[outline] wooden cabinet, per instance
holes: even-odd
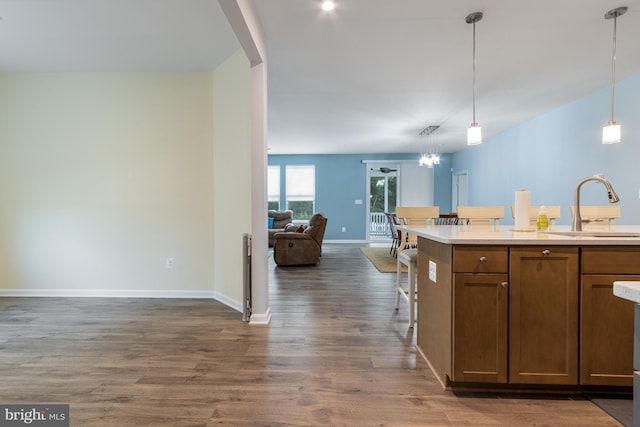
[[[501,246],[486,246],[484,247],[456,247],[453,256],[454,279],[453,296],[454,301],[453,320],[453,368],[452,381],[459,382],[507,383],[508,298],[507,280],[508,264],[508,248]]]
[[[464,382],[507,383],[507,362],[508,350],[507,346],[508,332],[508,301],[507,274],[473,274],[455,273],[454,278],[454,301],[453,382]]]
[[[476,387],[480,384],[525,387],[530,385],[541,391],[546,387],[567,386],[574,390],[582,386],[588,391],[594,386],[627,386],[631,384],[633,369],[633,303],[614,296],[611,288],[615,280],[640,280],[640,246],[624,246],[506,245],[447,244],[420,237],[418,248],[418,315],[417,346],[444,387]],[[429,265],[435,266],[437,280],[429,279]]]
[[[539,247],[470,247],[456,248],[454,254],[453,382],[468,382],[531,384],[555,384],[572,385],[578,382],[578,248],[555,247],[550,249]]]
[[[556,384],[569,385],[578,384],[578,287],[579,250],[574,247],[555,247],[547,248],[539,247],[512,247],[510,251],[510,299],[509,344],[509,382],[516,384]]]
[[[504,246],[462,246],[455,248],[454,252],[453,265],[454,272],[463,273],[508,273],[508,248]]]
[[[634,303],[614,296],[612,291],[614,280],[640,281],[640,248],[632,247],[591,247],[582,249],[581,259],[580,336],[580,383],[588,385],[633,386],[633,336]]]

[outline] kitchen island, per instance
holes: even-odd
[[[404,231],[418,236],[418,282],[417,347],[445,389],[514,389],[592,391],[611,390],[630,392],[633,381],[633,331],[634,303],[613,295],[613,281],[640,281],[640,226],[621,226],[591,235],[584,233],[578,236],[509,230],[509,226],[475,229],[464,226],[437,226],[433,227],[401,227]],[[553,232],[568,232],[570,228],[559,226]]]

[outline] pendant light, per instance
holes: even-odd
[[[613,144],[621,142],[621,126],[615,122],[614,117],[615,79],[616,44],[617,18],[622,15],[627,11],[628,7],[619,7],[608,11],[604,16],[607,19],[614,19],[613,32],[612,66],[611,93],[611,114],[609,123],[603,127],[603,144]]]
[[[479,145],[482,141],[482,137],[481,128],[476,121],[476,107],[475,103],[476,91],[476,69],[475,24],[483,18],[483,12],[475,12],[468,15],[465,20],[467,24],[473,24],[473,121],[467,131],[467,145]]]
[[[334,1],[330,0],[326,0],[324,1],[323,1],[321,6],[324,11],[331,11],[335,9],[335,5]]]

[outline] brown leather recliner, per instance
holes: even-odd
[[[280,211],[272,210],[268,210],[268,218],[273,218],[273,224],[268,228],[269,243],[269,247],[273,247],[275,241],[274,237],[276,233],[280,232],[296,230],[293,222],[293,212],[290,210]]]
[[[274,257],[276,264],[282,266],[305,265],[315,265],[318,261],[321,255],[322,243],[326,227],[327,219],[322,213],[315,213],[309,221],[309,226],[302,232],[284,232],[275,234]]]

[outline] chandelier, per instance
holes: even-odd
[[[434,165],[438,165],[440,162],[440,157],[438,153],[437,145],[438,144],[434,143],[432,134],[441,126],[431,125],[422,130],[418,135],[422,137],[426,137],[427,141],[426,147],[426,151],[422,153],[419,159],[419,166],[426,166],[429,168],[433,168]]]

